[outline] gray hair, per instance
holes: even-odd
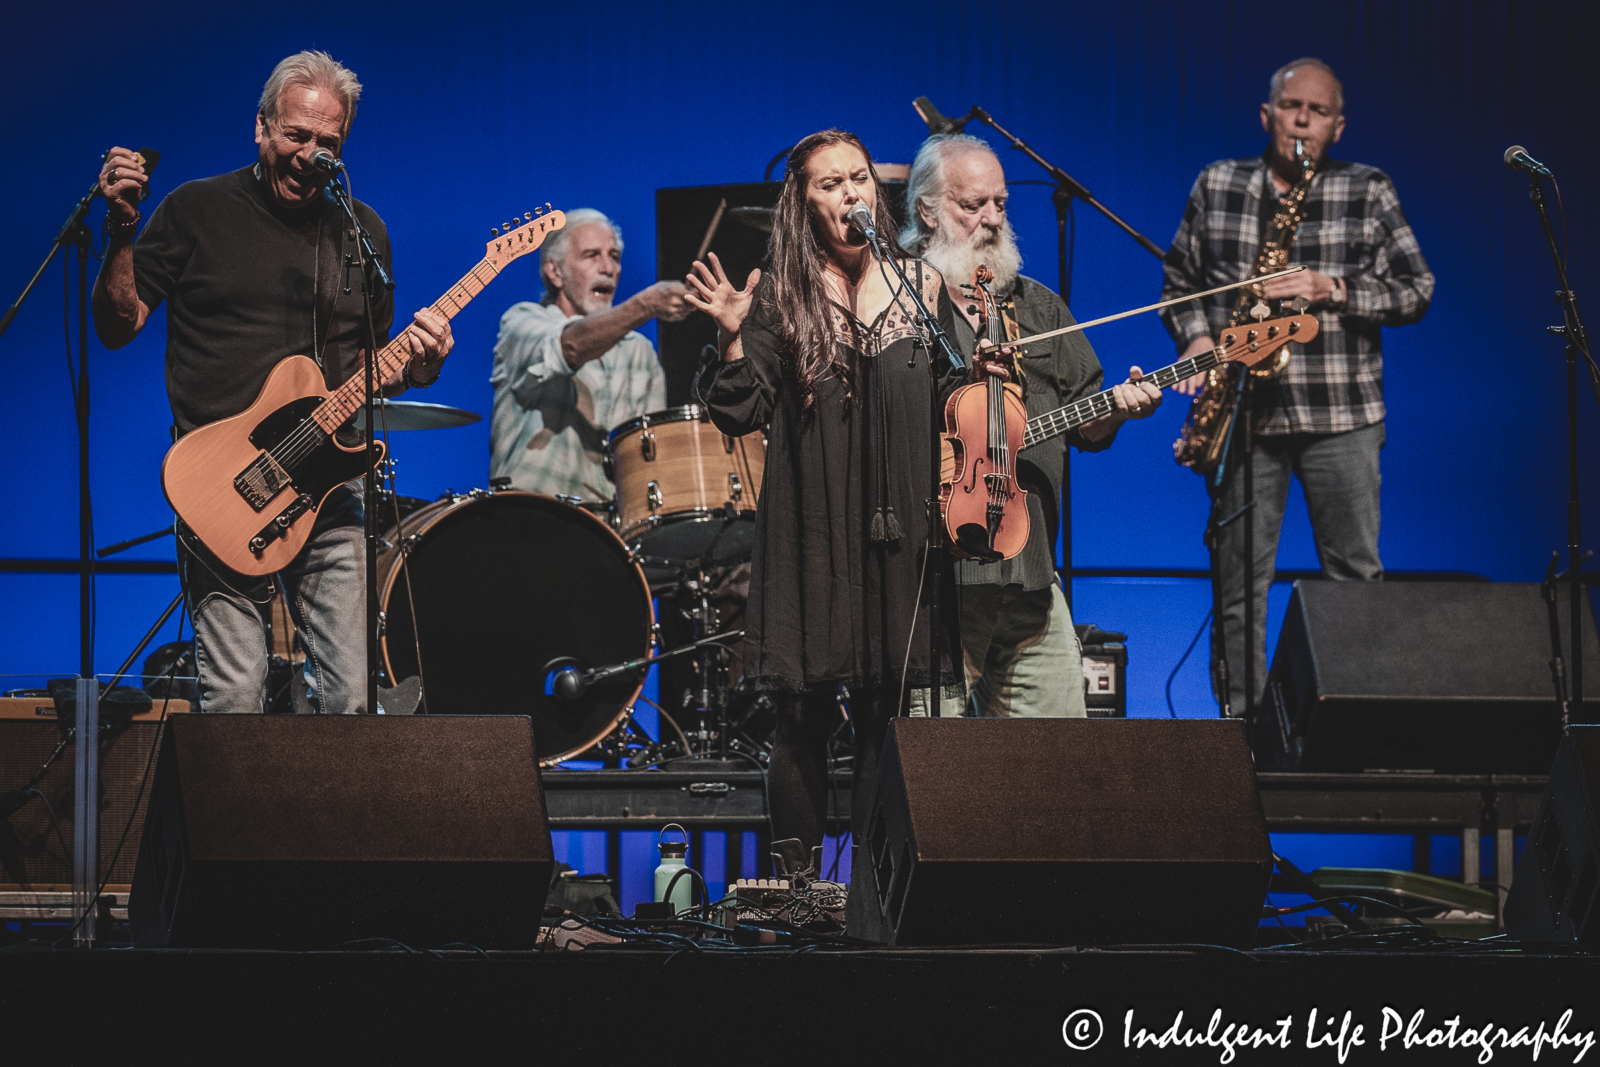
[[[573,232],[580,226],[591,223],[603,223],[611,229],[620,256],[624,246],[622,231],[618,225],[604,213],[592,208],[580,208],[565,212],[565,225],[547,238],[540,249],[540,277],[542,281],[546,279],[545,268],[547,264],[565,265],[568,247]],[[541,299],[541,304],[548,305],[555,303],[557,296],[545,280],[545,287]]]
[[[290,86],[299,85],[332,91],[340,97],[345,108],[340,140],[347,137],[352,124],[362,87],[354,74],[324,51],[307,50],[285,58],[274,68],[263,89],[259,103],[259,112],[269,122],[277,117],[282,95]]]
[[[1334,101],[1337,114],[1342,114],[1344,103],[1342,83],[1331,67],[1321,60],[1313,57],[1302,57],[1284,65],[1273,74],[1269,83],[1269,104],[1276,105],[1283,94],[1289,75],[1296,70],[1308,67],[1320,70],[1327,74],[1334,82]]]
[[[937,216],[940,201],[946,192],[945,162],[962,153],[981,151],[994,156],[993,148],[982,139],[964,133],[931,135],[918,150],[909,174],[906,195],[906,224],[900,236],[901,246],[913,255],[922,256],[934,233],[924,226],[916,209],[919,204]]]

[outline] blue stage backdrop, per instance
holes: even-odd
[[[1256,110],[1275,67],[1305,53],[1327,60],[1345,79],[1349,128],[1335,154],[1390,172],[1439,284],[1424,322],[1385,334],[1388,442],[1384,457],[1382,558],[1390,570],[1469,570],[1497,580],[1535,580],[1564,538],[1565,441],[1562,344],[1543,330],[1559,320],[1553,271],[1522,179],[1499,161],[1505,146],[1519,142],[1565,177],[1573,284],[1599,322],[1594,137],[1600,9],[1582,0],[1503,2],[1328,0],[1297,13],[1264,0],[926,4],[844,10],[788,2],[578,5],[472,4],[117,5],[94,3],[13,11],[0,44],[11,162],[1,174],[0,296],[7,304],[24,285],[109,145],[153,146],[163,153],[153,192],[250,163],[256,97],[275,61],[303,47],[325,48],[358,73],[366,89],[345,154],[356,192],[388,221],[401,311],[425,307],[480,256],[490,227],[544,202],[606,210],[625,230],[624,295],[654,280],[654,189],[757,179],[771,155],[822,126],[854,129],[883,161],[908,162],[926,131],[910,101],[925,94],[949,115],[980,104],[1163,247],[1172,237],[1194,176],[1208,161],[1262,150]],[[64,348],[62,266],[55,264],[0,344],[0,495],[7,503],[0,558],[57,561],[76,555],[76,442]],[[1157,417],[1126,427],[1112,450],[1074,462],[1074,562],[1092,568],[1205,568],[1203,487],[1169,455],[1187,404],[1172,396]],[[158,312],[139,341],[113,354],[92,344],[94,537],[103,545],[169,524],[157,476],[170,421],[162,380],[165,316]],[[1161,688],[1208,607],[1203,580],[1095,578],[1076,583],[1079,620],[1129,632],[1131,714],[1166,714]],[[16,573],[0,571],[0,673],[72,673],[77,663],[77,582],[71,574]],[[1078,207],[1073,310],[1083,319],[1154,301],[1160,288],[1159,263],[1090,209]],[[489,412],[488,375],[500,312],[540,291],[534,262],[517,262],[455,321],[456,351],[429,400]],[[401,492],[423,498],[487,483],[487,423],[396,438]],[[177,590],[173,577],[109,575],[98,579],[97,669],[113,670]],[[1090,337],[1112,377],[1170,363],[1174,350],[1154,315],[1097,329]],[[1054,220],[1046,188],[1019,185],[1011,211],[1033,276],[1056,284]],[[1600,542],[1600,420],[1587,392],[1581,399],[1590,543]],[[1188,663],[1173,687],[1179,715],[1213,715],[1202,654]],[[1317,557],[1296,495],[1278,566],[1314,570]],[[1043,177],[1027,159],[1000,148],[1011,179]],[[171,541],[155,542],[121,558],[170,560]],[[1283,587],[1273,595],[1272,631],[1288,597]]]

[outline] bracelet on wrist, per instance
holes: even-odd
[[[124,239],[131,240],[136,234],[143,215],[137,211],[131,220],[114,220],[112,214],[108,211],[103,224],[103,229],[112,239]]]
[[[413,375],[412,368],[415,361],[407,361],[402,370],[402,382],[409,389],[427,389],[437,382],[438,378],[437,374],[426,382],[420,382]]]

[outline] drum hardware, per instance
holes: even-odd
[[[653,462],[656,458],[656,441],[655,434],[646,429],[640,436],[640,448],[642,458],[647,462]]]
[[[664,505],[659,483],[651,480],[647,485],[647,499],[649,508],[653,512],[659,511]],[[657,518],[652,514],[651,519]]]
[[[582,696],[591,685],[708,645],[744,636],[743,629],[709,636],[660,654],[589,669],[579,668],[579,661],[571,657],[561,657],[546,664],[544,670],[547,680],[547,692],[559,701],[569,702]]]
[[[741,500],[743,493],[743,485],[737,472],[729,472],[728,477],[730,504],[736,504]],[[734,517],[730,514],[729,518]]]

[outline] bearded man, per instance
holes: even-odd
[[[592,502],[610,501],[614,490],[603,469],[603,450],[609,432],[623,422],[666,407],[665,379],[652,343],[636,329],[652,318],[679,322],[693,311],[686,301],[684,283],[660,280],[614,306],[623,244],[620,228],[602,212],[584,207],[566,213],[566,226],[546,239],[541,249],[541,276],[546,288],[541,303],[519,302],[502,315],[491,380],[495,393],[491,432],[491,479],[508,479],[512,488]]]
[[[1028,490],[1030,537],[1023,551],[1012,559],[990,563],[963,560],[957,564],[960,627],[968,689],[976,714],[987,716],[1085,717],[1086,711],[1080,647],[1054,567],[1056,508],[1069,447],[1098,452],[1110,446],[1122,421],[1150,416],[1162,401],[1159,389],[1138,381],[1139,367],[1132,367],[1129,382],[1114,387],[1115,410],[1107,416],[1027,449],[1017,463],[1017,479]],[[976,348],[977,313],[972,296],[961,289],[980,263],[994,271],[993,291],[1024,337],[1075,323],[1065,303],[1045,285],[1020,274],[1021,256],[1006,213],[1007,193],[1003,168],[986,141],[960,134],[931,136],[918,151],[906,190],[910,218],[900,244],[940,270],[958,310],[953,339],[968,357]],[[1080,332],[1025,346],[1017,361],[1030,419],[1102,390],[1103,371],[1091,346]]]

